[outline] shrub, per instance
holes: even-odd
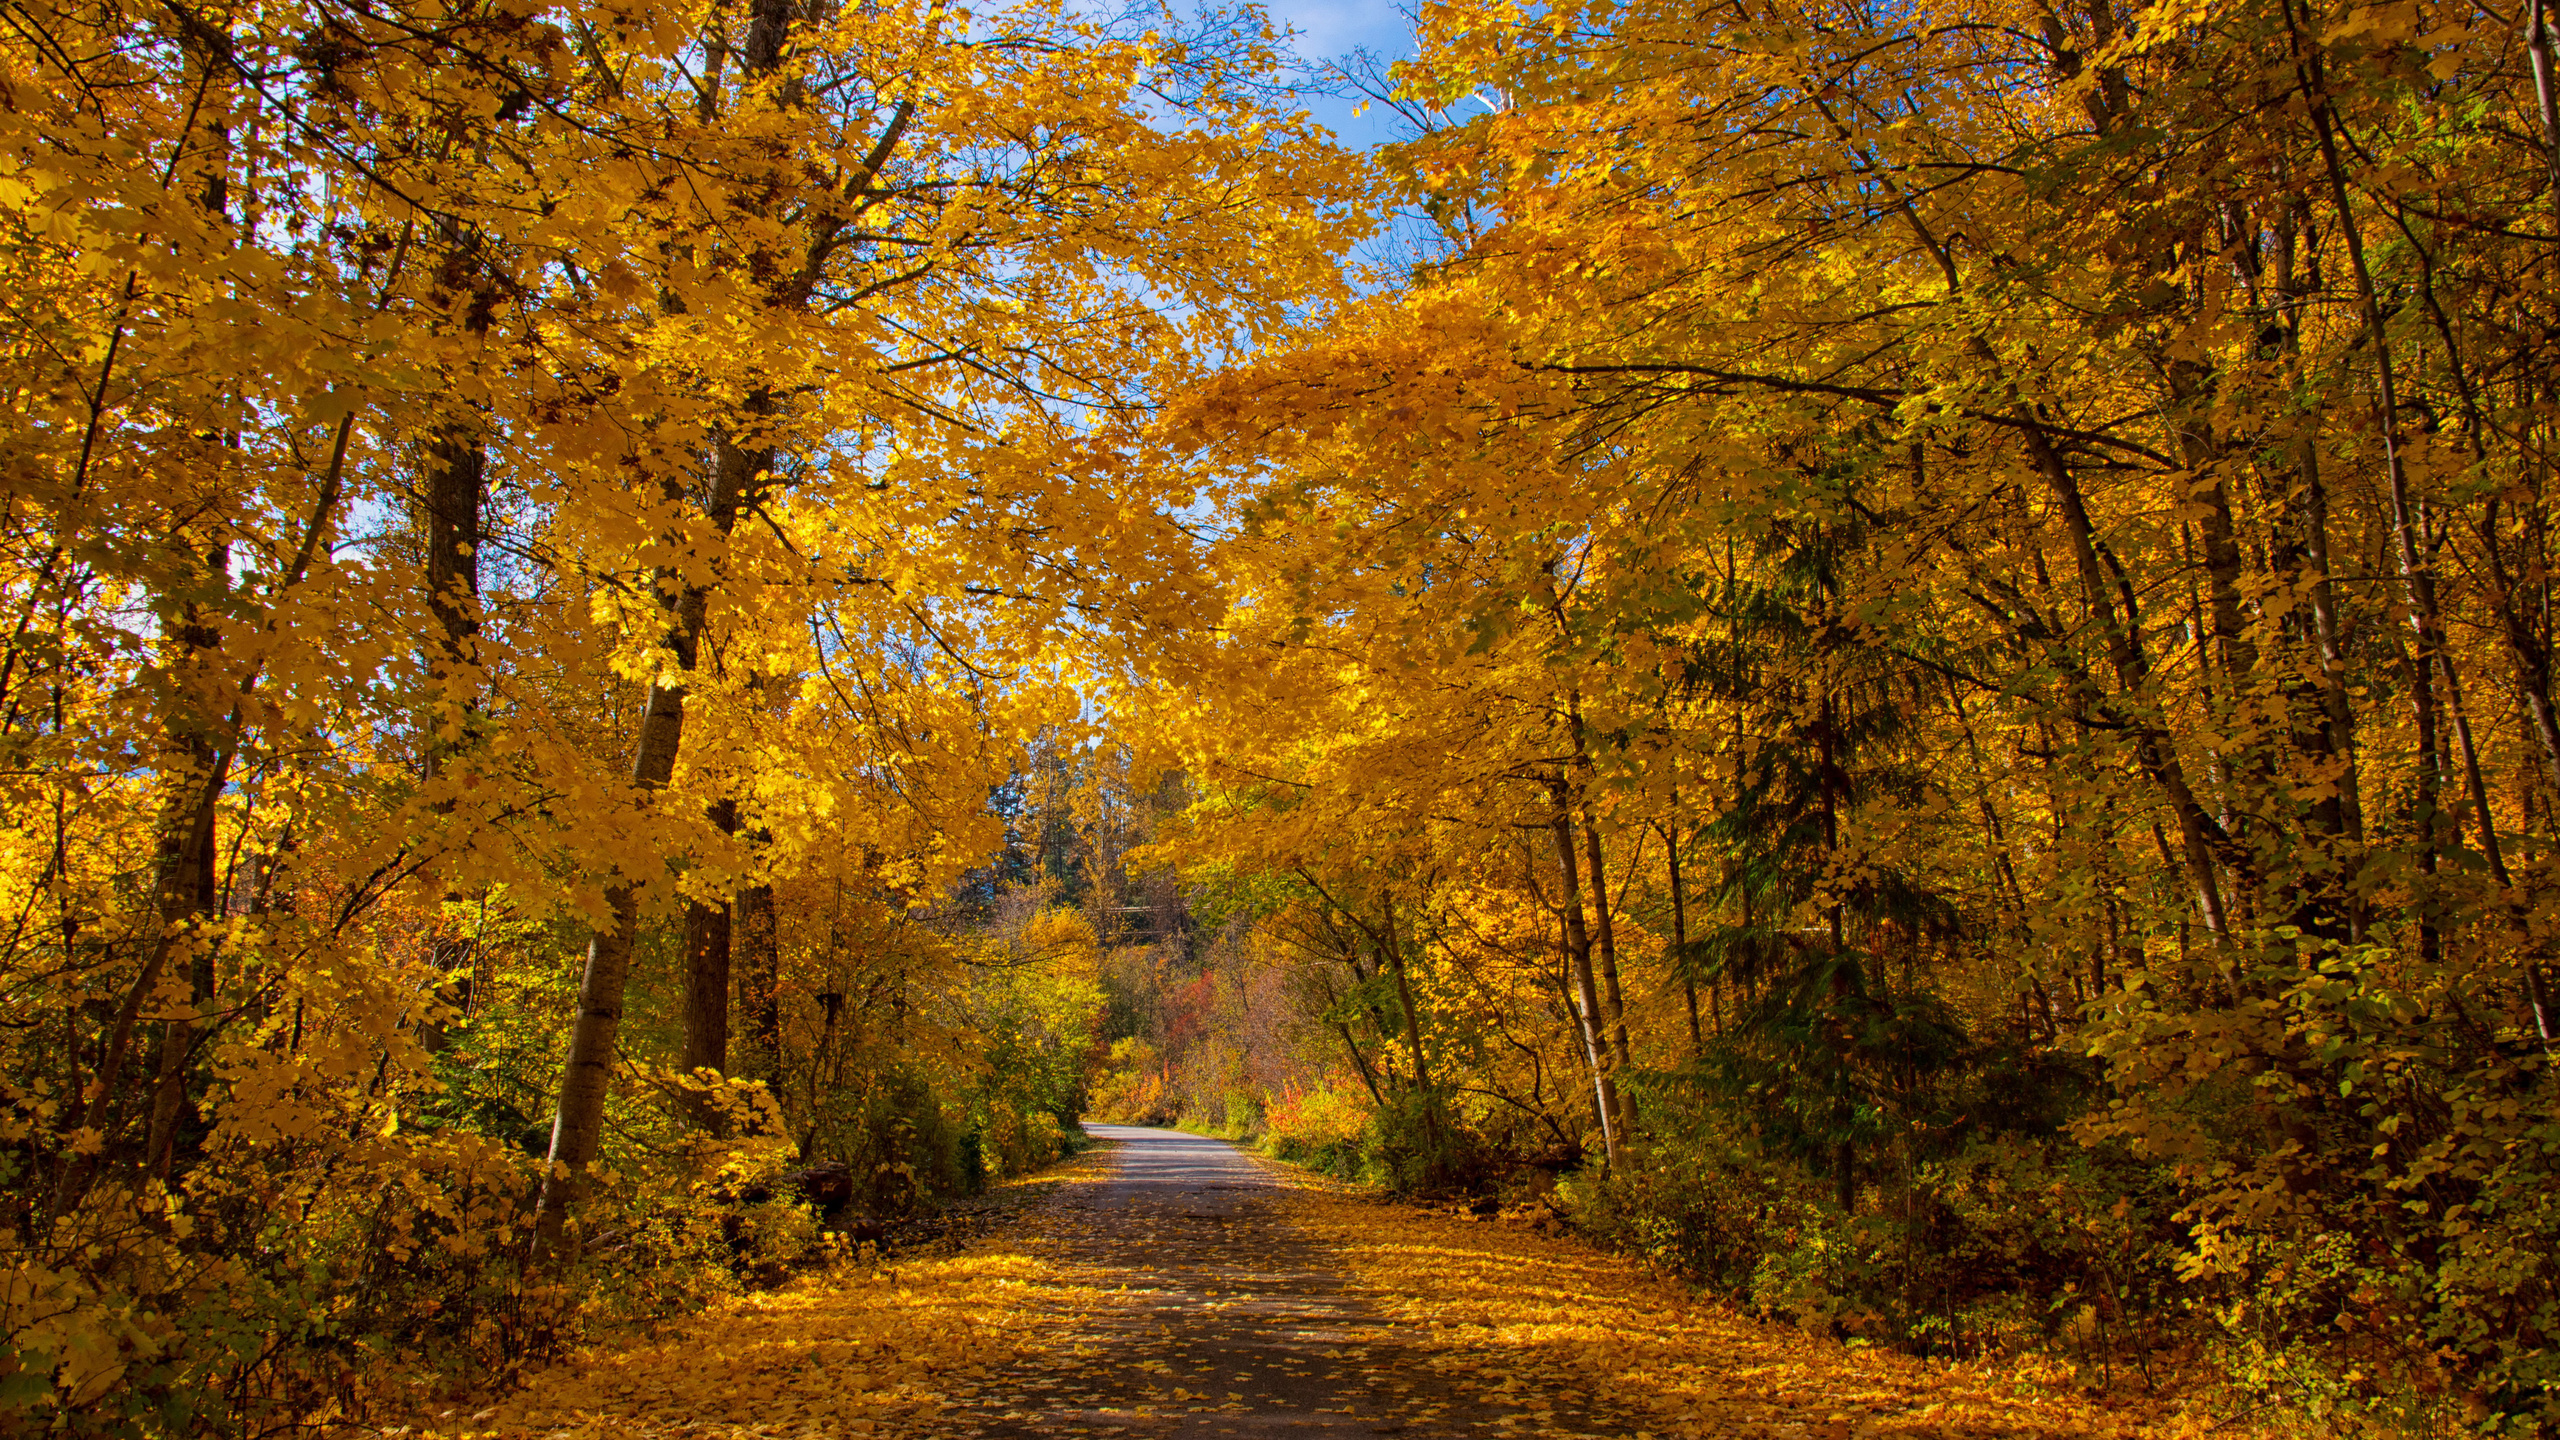
[[[1168,1082],[1159,1053],[1144,1041],[1133,1037],[1120,1039],[1113,1044],[1089,1090],[1088,1113],[1099,1119],[1114,1123],[1157,1126],[1170,1125],[1178,1119],[1168,1094]]]
[[[1764,1315],[1915,1351],[1980,1357],[2042,1345],[2062,1349],[2097,1374],[2151,1347],[2178,1315],[2179,1228],[2165,1175],[2114,1150],[2089,1150],[2061,1137],[1992,1133],[1957,1142],[1943,1159],[1913,1162],[1906,1154],[1880,1156],[1855,1213],[1840,1209],[1831,1183],[1784,1151],[1772,1152],[1710,1100],[1664,1089],[1647,1098],[1652,1141],[1611,1174],[1572,1176],[1560,1192],[1575,1221],[1598,1239],[1640,1254]]]
[[[1268,1104],[1265,1117],[1264,1148],[1276,1158],[1344,1179],[1368,1179],[1371,1125],[1375,1107],[1364,1093],[1342,1089],[1328,1081],[1313,1089],[1289,1095]]]

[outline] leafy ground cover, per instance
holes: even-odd
[[[1648,1433],[1664,1436],[2174,1435],[2204,1432],[2240,1434],[2203,1410],[2112,1395],[2101,1403],[2070,1392],[2068,1371],[1935,1364],[1879,1349],[1846,1345],[1699,1298],[1628,1259],[1517,1221],[1436,1213],[1305,1180],[1291,1189],[1297,1220],[1338,1258],[1355,1286],[1420,1337],[1434,1370],[1530,1400],[1600,1392]]]
[[[1874,1436],[2174,1436],[2216,1429],[2211,1415],[2167,1405],[2098,1404],[2023,1373],[1930,1364],[1752,1319],[1650,1274],[1637,1262],[1513,1220],[1476,1220],[1394,1203],[1193,1136],[1130,1130],[1121,1145],[1016,1187],[1016,1222],[951,1253],[833,1267],[655,1333],[588,1350],[501,1399],[457,1400],[370,1435],[524,1440],[613,1435],[685,1437],[1211,1435],[1279,1426],[1322,1433],[1704,1436],[1827,1440]]]
[[[1034,1285],[1048,1299],[1088,1300],[1080,1287],[1000,1233],[968,1243],[929,1243],[917,1252],[882,1257],[866,1252],[811,1270],[774,1289],[736,1296],[671,1325],[605,1337],[502,1394],[468,1392],[415,1401],[395,1420],[341,1430],[344,1436],[403,1436],[426,1440],[511,1437],[872,1435],[928,1433],[951,1393],[976,1375],[1037,1352],[1061,1319],[1056,1306],[1024,1303]],[[1058,1191],[1090,1179],[1107,1161],[1091,1152],[1055,1169],[1002,1186],[972,1217],[982,1225],[1039,1207]]]

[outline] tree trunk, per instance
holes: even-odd
[[[165,1017],[144,1153],[145,1170],[165,1181],[174,1165],[178,1124],[189,1103],[187,1080],[196,1043],[196,1022],[210,1004],[214,990],[213,952],[200,930],[215,899],[215,819],[239,737],[240,710],[217,701],[214,663],[223,642],[216,614],[230,586],[230,544],[224,538],[205,544],[201,563],[185,576],[194,593],[164,597],[167,656],[161,678],[166,687],[163,727],[167,780],[155,850],[155,903],[160,933],[131,1001],[150,999],[174,945],[185,948],[189,998],[184,1009]],[[209,145],[197,173],[199,206],[216,227],[228,227],[228,127],[218,122],[208,126]],[[210,89],[226,66],[207,53],[190,56]],[[102,1074],[100,1093],[122,1113],[115,1077]],[[121,1018],[119,1041],[129,1044],[134,1011]]]
[[[1596,924],[1597,953],[1606,1012],[1611,1028],[1612,1054],[1621,1073],[1632,1067],[1621,985],[1617,967],[1612,911],[1605,874],[1604,853],[1598,828],[1586,805],[1583,812],[1585,852],[1591,879],[1592,914]]]
[[[187,1082],[196,1041],[196,1022],[213,997],[213,952],[199,928],[213,908],[216,890],[215,819],[233,753],[227,734],[238,722],[212,723],[212,664],[222,641],[209,606],[191,599],[175,605],[167,620],[170,651],[165,673],[172,706],[163,730],[170,787],[164,796],[155,863],[156,908],[162,934],[136,995],[147,1000],[172,950],[184,951],[189,997],[186,1007],[164,1018],[144,1154],[147,1173],[165,1180],[174,1167],[177,1131],[188,1104]],[[217,595],[228,585],[229,546],[210,545],[196,574],[198,583]],[[102,1075],[102,1094],[113,1096],[113,1077]]]
[[[2529,0],[2527,23],[2527,55],[2535,86],[2537,115],[2542,136],[2548,191],[2546,200],[2552,211],[2555,225],[2560,225],[2560,79],[2555,78],[2554,46],[2547,0]]]
[[[1363,1008],[1371,1019],[1373,1032],[1380,1046],[1379,1061],[1391,1086],[1402,1092],[1412,1090],[1418,1082],[1409,1083],[1395,1071],[1392,1058],[1398,1027],[1389,1022],[1373,997],[1371,977],[1359,960],[1355,940],[1347,935],[1339,938],[1342,949],[1342,957],[1355,979],[1355,988],[1361,997]]]
[[[430,778],[440,775],[452,757],[467,747],[476,687],[467,676],[475,660],[479,624],[477,552],[482,541],[486,459],[486,439],[474,426],[452,422],[436,427],[425,444],[420,480],[425,584],[429,608],[437,628],[429,672],[430,695],[426,713],[421,716],[423,765]]]
[[[2517,687],[2526,704],[2529,735],[2556,797],[2560,795],[2560,713],[2554,713],[2551,654],[2518,600],[2516,584],[2507,564],[2497,522],[2498,500],[2493,496],[2485,503],[2481,531],[2484,558],[2491,583],[2490,598],[2498,616],[2500,633],[2517,674]]]
[[[1687,947],[1684,888],[1680,866],[1679,827],[1675,795],[1675,809],[1671,823],[1663,829],[1666,848],[1673,931],[1673,950],[1683,984],[1693,1056],[1704,1056],[1704,1038],[1696,983]]]
[[[1611,1057],[1614,1074],[1622,1077],[1632,1072],[1631,1050],[1614,940],[1614,926],[1601,837],[1595,820],[1586,803],[1581,816],[1592,897],[1592,914],[1596,924],[1597,953],[1605,1014],[1610,1027]],[[1622,1135],[1633,1134],[1633,1096],[1622,1087],[1617,1092],[1619,1128]]]
[[[1360,1077],[1371,1096],[1374,1104],[1382,1110],[1385,1106],[1384,1098],[1367,1058],[1359,1046],[1353,1031],[1346,1021],[1333,1020],[1333,1027],[1341,1037]],[[1340,997],[1334,993],[1329,976],[1319,972],[1319,978],[1324,987],[1328,1014],[1335,1012],[1340,1002]]]
[[[2327,502],[2315,447],[2306,439],[2297,446],[2295,499],[2286,505],[2287,533],[2272,568],[2308,593],[2308,644],[2320,674],[2308,685],[2292,665],[2283,683],[2293,719],[2295,755],[2311,770],[2335,775],[2334,793],[2315,799],[2309,810],[2315,827],[2328,842],[2318,867],[2300,878],[2295,923],[2307,934],[2324,934],[2359,943],[2368,923],[2354,875],[2362,857],[2363,826],[2352,705],[2345,686],[2347,671],[2329,566]],[[2302,621],[2288,616],[2287,630],[2300,634]]]
[[[2529,919],[2529,903],[2518,890],[2505,861],[2489,799],[2485,778],[2464,706],[2462,688],[2450,649],[2438,653],[2453,734],[2479,830],[2482,850],[2520,952],[2524,974],[2528,1020],[2546,1057],[2553,1051],[2552,1016],[2549,1011],[2541,965]]]
[[[431,785],[474,743],[478,687],[473,675],[479,626],[479,548],[482,540],[487,438],[476,425],[450,421],[432,430],[424,446],[419,489],[424,551],[423,577],[430,613],[436,624],[428,668],[428,696],[419,716],[422,766]],[[430,864],[419,875],[424,896],[432,911],[431,963],[438,974],[463,973],[444,993],[445,1001],[466,1014],[472,1009],[473,981],[467,970],[472,942],[445,927],[442,907],[460,898],[443,879],[438,865]],[[450,1038],[440,1021],[421,1025],[421,1038],[430,1050],[441,1050]],[[435,799],[437,813],[450,815],[455,803],[450,794]]]
[[[536,1217],[536,1250],[547,1261],[564,1260],[569,1212],[582,1193],[598,1149],[638,925],[638,892],[629,880],[619,880],[607,890],[608,920],[592,937],[561,1082],[552,1143]],[[710,596],[706,586],[683,586],[677,594],[668,635],[678,674],[670,683],[652,682],[633,757],[632,783],[645,799],[662,790],[673,772],[684,729],[684,676],[694,671]],[[736,453],[724,445],[714,476],[707,516],[716,535],[725,538],[733,526],[743,484],[756,472],[732,461]]]
[[[1619,1108],[1614,1080],[1607,1062],[1601,1027],[1602,1021],[1577,871],[1570,791],[1561,777],[1549,781],[1553,810],[1551,825],[1561,884],[1560,903],[1567,960],[1574,984],[1577,1017],[1587,1060],[1590,1065],[1607,1158],[1613,1165],[1620,1159]]]
[[[750,1073],[771,1087],[778,1086],[781,1078],[781,1045],[778,929],[771,886],[760,884],[743,889],[733,903],[733,943],[744,970],[748,1039],[752,1053]]]
[[[707,1069],[725,1076],[729,1071],[730,1009],[732,974],[733,905],[729,902],[688,899],[685,926],[685,984],[682,1009],[683,1039],[678,1068],[688,1074]],[[723,797],[710,808],[713,825],[724,835],[735,835],[739,818],[735,798]],[[715,1112],[704,1106],[697,1116],[707,1124],[716,1124]]]
[[[560,1088],[549,1159],[537,1213],[537,1245],[545,1256],[562,1259],[570,1208],[583,1193],[587,1170],[597,1155],[616,1044],[636,938],[639,902],[634,885],[620,880],[607,889],[608,920],[591,939]],[[681,686],[652,683],[635,753],[632,783],[646,794],[662,789],[672,771],[684,724]]]
[[[1379,949],[1394,975],[1402,1014],[1404,1034],[1413,1065],[1418,1087],[1428,1096],[1433,1092],[1418,1022],[1418,1012],[1408,972],[1396,934],[1392,900],[1383,902],[1385,930],[1379,936]]]
[[[1576,784],[1584,836],[1593,919],[1596,929],[1597,959],[1608,1038],[1613,1095],[1617,1105],[1617,1131],[1622,1144],[1632,1131],[1632,1097],[1619,1087],[1615,1078],[1631,1071],[1631,1055],[1624,1013],[1623,993],[1616,961],[1612,909],[1598,827],[1589,807],[1586,781],[1593,769],[1586,743],[1578,691],[1567,696],[1568,727],[1574,753]],[[1585,947],[1586,964],[1592,958],[1590,946]]]
[[[1442,1110],[1441,1097],[1431,1081],[1418,1020],[1418,1009],[1396,926],[1391,897],[1382,902],[1384,928],[1378,935],[1380,951],[1393,973],[1402,1012],[1405,1038],[1415,1071],[1417,1092],[1421,1098],[1426,1139],[1430,1152],[1426,1167],[1427,1185],[1442,1183],[1450,1165],[1450,1133]]]
[[[157,672],[164,692],[165,785],[155,848],[154,908],[159,930],[108,1027],[99,1068],[86,1094],[75,1092],[57,1124],[63,1132],[93,1127],[111,1139],[122,1131],[130,1096],[123,1082],[143,1007],[157,994],[168,963],[183,956],[192,993],[187,1011],[166,1021],[142,1157],[146,1170],[164,1178],[174,1169],[178,1122],[186,1104],[186,1064],[197,1043],[195,1026],[215,991],[214,955],[200,924],[216,907],[216,815],[242,740],[242,704],[254,688],[256,672],[240,680],[224,712],[212,664],[222,638],[205,601],[184,597],[168,600],[169,661]],[[279,592],[300,584],[339,501],[351,414],[342,424],[297,552],[275,584]],[[59,1174],[51,1205],[57,1219],[78,1204],[95,1178],[103,1150],[73,1155]],[[227,542],[211,545],[200,574],[200,593],[218,598],[228,587],[230,556]],[[300,1048],[299,1007],[293,1046]]]
[[[2289,5],[2285,17],[2346,251],[2366,332],[2372,344],[2377,385],[2375,420],[2382,440],[2393,550],[2415,648],[2410,677],[2418,750],[2416,809],[2420,833],[2419,869],[2429,879],[2415,904],[2421,958],[2434,963],[2441,947],[2434,915],[2440,901],[2434,890],[2442,820],[2438,722],[2433,676],[2444,641],[2429,547],[2424,540],[2425,520],[2409,482],[2405,460],[2393,348],[2352,205],[2331,118],[2323,68],[2317,48],[2306,45]]]
[[[2111,581],[2076,477],[2036,424],[2035,417],[2021,408],[2022,435],[2030,456],[2054,497],[2071,545],[2086,604],[2104,635],[2109,665],[2128,703],[2123,728],[2130,732],[2138,764],[2164,795],[2180,830],[2182,857],[2206,924],[2217,936],[2228,937],[2229,927],[2216,861],[2239,860],[2228,836],[2200,804],[2170,738],[2157,725],[2138,719],[2151,669],[2142,648],[2139,615],[2129,580]],[[2092,693],[2085,698],[2103,705],[2103,696]]]

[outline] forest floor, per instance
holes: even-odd
[[[420,1437],[899,1437],[1620,1436],[1864,1440],[1868,1437],[2172,1436],[2211,1428],[2205,1417],[2100,1406],[2004,1369],[1951,1368],[1839,1345],[1699,1300],[1634,1263],[1522,1225],[1435,1214],[1358,1195],[1243,1154],[1223,1142],[1172,1131],[1093,1126],[1110,1147],[1032,1181],[1037,1199],[1006,1207],[1015,1219],[956,1251],[820,1273],[735,1301],[644,1340],[588,1352],[538,1375],[505,1399],[371,1432]]]

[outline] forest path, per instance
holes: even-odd
[[[1339,1262],[1296,1225],[1278,1174],[1224,1142],[1169,1130],[1096,1124],[1089,1133],[1112,1144],[1107,1174],[1061,1194],[1033,1216],[1015,1241],[1079,1291],[1116,1284],[1109,1306],[1056,1305],[1075,1317],[1051,1342],[1067,1350],[1027,1358],[954,1397],[939,1433],[990,1438],[1069,1435],[1350,1437],[1495,1433],[1526,1423],[1545,1435],[1583,1429],[1592,1417],[1560,1414],[1554,1405],[1454,1385],[1428,1365],[1419,1330],[1349,1290]],[[1634,1433],[1601,1424],[1586,1433]]]
[[[343,1427],[338,1435],[483,1440],[837,1440],[852,1436],[1016,1440],[1032,1437],[1646,1437],[1688,1440],[2014,1440],[2068,1436],[2169,1437],[2213,1428],[2206,1417],[2100,1409],[2021,1377],[2019,1365],[1952,1369],[1824,1341],[1699,1300],[1627,1259],[1518,1224],[1445,1215],[1351,1193],[1200,1136],[1097,1124],[1112,1149],[1003,1187],[1001,1227],[958,1250],[844,1265],[728,1301],[642,1335],[606,1336],[488,1401],[413,1405],[404,1419]]]
[[[1107,1171],[1061,1190],[1001,1246],[1037,1262],[1025,1299],[1049,1318],[1042,1340],[1010,1364],[954,1389],[922,1434],[1002,1440],[1053,1435],[1150,1437],[1291,1436],[1753,1437],[1757,1440],[1952,1439],[2161,1434],[2128,1415],[2092,1409],[1997,1373],[1953,1371],[1841,1346],[1697,1301],[1625,1260],[1520,1225],[1435,1214],[1346,1192],[1213,1140],[1172,1131],[1091,1125],[1112,1146]]]

